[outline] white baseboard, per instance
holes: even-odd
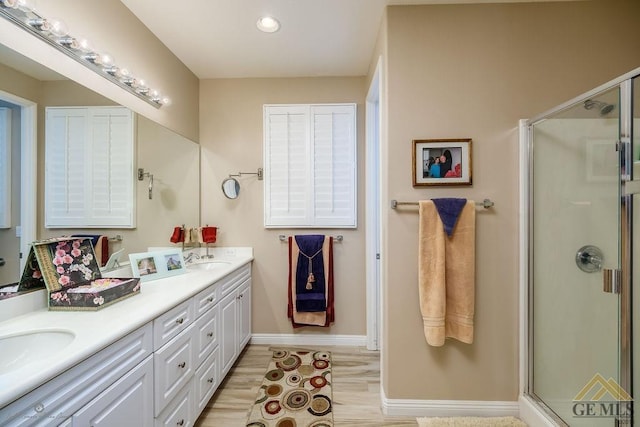
[[[519,405],[517,401],[479,401],[457,400],[418,400],[388,399],[382,394],[382,408],[383,414],[390,416],[440,417],[454,417],[469,416],[482,417],[519,416]]]
[[[253,334],[250,342],[253,344],[275,345],[309,346],[314,345],[341,346],[366,346],[367,343],[366,336],[356,335],[331,335],[309,334]]]

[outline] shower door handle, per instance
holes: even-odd
[[[603,272],[603,291],[607,293],[612,293],[619,294],[621,289],[622,281],[622,274],[621,270],[615,269],[606,269],[606,268],[602,270]]]

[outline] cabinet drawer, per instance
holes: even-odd
[[[38,424],[50,419],[58,420],[61,424],[66,417],[70,417],[85,404],[90,401],[152,353],[152,333],[151,322],[82,362],[76,366],[36,389],[22,398],[0,410],[0,425],[23,426]]]
[[[250,277],[251,273],[251,264],[247,264],[231,274],[220,281],[221,293],[221,297],[225,296],[248,278]]]
[[[216,348],[196,371],[194,380],[195,386],[195,396],[196,414],[200,414],[207,404],[215,392],[220,382],[219,369],[219,348]]]
[[[197,319],[195,326],[194,335],[195,354],[196,360],[195,364],[196,369],[219,344],[219,315],[220,309],[218,304],[203,315]]]
[[[189,427],[193,426],[197,417],[195,411],[193,402],[194,400],[194,382],[190,381],[175,397],[161,414],[155,419],[155,427]]]
[[[220,297],[220,286],[215,284],[202,291],[194,297],[195,311],[195,317],[197,318],[203,314],[212,307],[219,301]]]
[[[126,374],[106,390],[85,406],[73,416],[73,427],[79,427],[83,426],[104,427],[118,426],[123,427],[153,427],[153,357],[151,355],[131,371]]]
[[[193,333],[195,325],[191,325],[159,350],[154,353],[154,361],[155,395],[154,399],[155,407],[154,412],[157,417],[164,408],[192,378],[195,371],[195,367],[194,363],[195,359]]]
[[[193,321],[194,317],[192,298],[175,307],[153,321],[153,334],[154,350],[157,350],[182,331],[186,329]]]

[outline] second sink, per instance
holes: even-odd
[[[231,261],[215,260],[209,261],[203,261],[196,263],[188,265],[186,269],[199,270],[213,270],[223,268],[231,264]]]

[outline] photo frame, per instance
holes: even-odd
[[[472,142],[471,137],[461,139],[429,139],[413,140],[412,148],[413,170],[413,186],[472,185],[472,156],[471,152]]]
[[[170,249],[168,250],[129,254],[129,258],[132,271],[134,277],[140,278],[140,282],[144,282],[177,275],[185,273],[186,269],[182,251],[177,249]]]

